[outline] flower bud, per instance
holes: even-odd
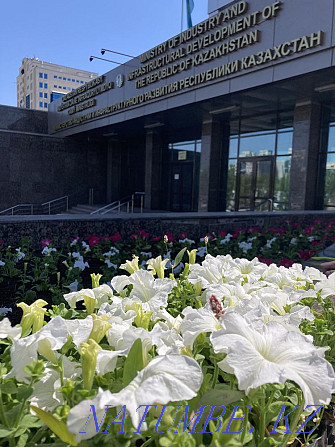
[[[89,339],[87,343],[82,343],[81,346],[82,373],[83,377],[83,388],[86,390],[91,390],[95,373],[96,366],[97,360],[97,355],[101,348],[93,339]]]

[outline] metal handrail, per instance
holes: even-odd
[[[99,214],[104,215],[112,211],[118,210],[119,213],[120,211],[122,206],[126,205],[127,213],[130,213],[130,209],[131,209],[131,213],[134,213],[134,204],[136,197],[140,196],[141,197],[140,208],[140,212],[143,213],[143,201],[145,194],[145,192],[136,192],[131,195],[125,197],[113,202],[98,209],[90,213],[91,215],[95,214]]]
[[[65,199],[66,203],[66,211],[68,211],[69,207],[69,196],[67,195],[68,196],[63,196],[59,198],[54,199],[43,203],[42,202],[41,207],[48,206],[48,213],[50,216],[51,212],[51,208],[53,204],[54,205],[57,202],[59,202]]]
[[[252,211],[253,211],[257,208],[262,208],[260,207],[266,203],[268,203],[268,212],[273,211],[273,205],[274,201],[273,198],[269,198],[260,203],[255,206]]]
[[[15,210],[24,207],[29,207],[30,213],[31,214],[33,214],[33,208],[37,205],[31,204],[19,204],[14,206],[13,206],[4,210],[0,211],[0,214],[6,214],[6,213],[10,215],[14,215],[15,214]]]

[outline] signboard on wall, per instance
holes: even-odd
[[[231,3],[204,21],[145,52],[138,57],[82,86],[50,105],[49,132],[61,132],[65,135],[91,129],[93,121],[102,126],[119,122],[127,118],[128,111],[132,112],[131,117],[143,116],[143,105],[147,114],[151,113],[151,105],[155,104],[155,111],[176,107],[173,98],[182,95],[182,101],[178,100],[178,106],[229,93],[264,83],[287,78],[297,74],[297,60],[306,59],[306,64],[299,64],[300,72],[318,69],[318,63],[311,63],[309,57],[331,47],[333,0],[325,0],[321,9],[314,0],[285,0],[281,1],[259,0],[249,1],[244,0]],[[262,71],[267,74],[258,77],[248,75]],[[327,63],[332,66],[331,50],[327,56]]]

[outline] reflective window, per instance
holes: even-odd
[[[275,209],[282,210],[287,209],[286,206],[288,202],[289,198],[290,178],[291,156],[277,157],[276,161],[275,184],[274,190],[275,202]]]
[[[335,210],[335,105],[324,105],[322,112],[322,117],[321,140],[320,144],[319,167],[318,198],[318,206],[326,210]]]
[[[284,132],[282,133],[278,133],[277,142],[277,155],[290,155],[292,154],[293,136],[293,132]]]
[[[242,210],[263,210],[268,208],[271,199],[273,203],[273,210],[280,210],[289,209],[289,191],[291,160],[293,141],[293,111],[285,111],[277,115],[273,114],[242,119],[231,122],[231,133],[228,165],[227,186],[226,207],[227,211]]]
[[[234,160],[229,160],[228,166],[227,183],[227,211],[234,211],[235,209],[236,186],[236,177],[237,165],[237,161],[236,159]]]
[[[229,156],[231,158],[236,158],[238,155],[238,138],[232,138],[230,139]]]
[[[327,155],[326,167],[325,180],[324,203],[324,208],[333,210],[335,206],[335,153],[331,153]]]
[[[264,156],[268,156],[275,155],[275,134],[260,134],[241,138],[240,141],[240,145],[239,156],[241,157]]]

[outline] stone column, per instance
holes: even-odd
[[[297,102],[294,111],[294,129],[293,138],[292,159],[290,181],[290,209],[295,210],[306,210],[315,209],[316,203],[316,191],[318,167],[318,158],[320,134],[320,123],[321,109],[320,105],[309,101]]]
[[[219,211],[225,211],[226,203],[226,189],[227,167],[229,148],[229,139],[230,133],[228,116],[224,117],[208,116],[203,119],[202,130],[201,155],[200,166],[199,191],[198,212]]]
[[[162,209],[164,206],[162,202],[162,173],[164,140],[160,128],[155,128],[153,129],[147,129],[146,133],[145,154],[145,208],[152,210],[158,209]]]

